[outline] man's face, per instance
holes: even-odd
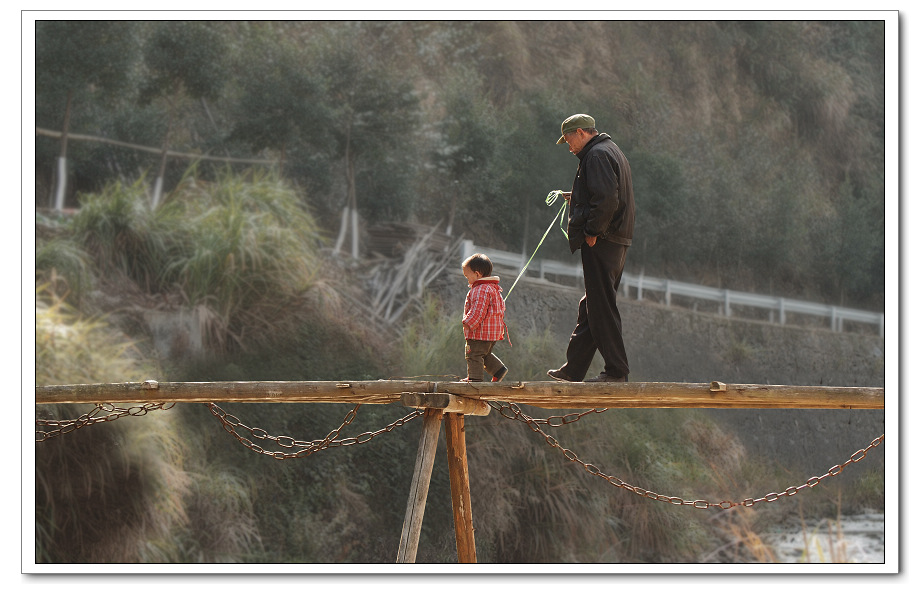
[[[582,129],[578,129],[574,131],[563,134],[564,139],[568,145],[570,151],[573,155],[577,155],[591,137]]]

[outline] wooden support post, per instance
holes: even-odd
[[[425,506],[436,452],[440,425],[443,414],[440,409],[425,409],[423,427],[410,492],[405,519],[402,530],[397,558],[397,563],[414,563],[416,558]]]
[[[445,418],[446,437],[451,493],[458,559],[459,563],[477,563],[474,533],[472,522],[471,501],[465,439],[465,416],[460,413],[446,413]]]

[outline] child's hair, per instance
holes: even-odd
[[[468,257],[462,264],[463,267],[469,267],[471,271],[481,274],[484,278],[491,275],[493,266],[489,258],[485,254],[477,253]]]

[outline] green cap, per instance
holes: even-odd
[[[576,114],[567,118],[562,122],[561,129],[562,135],[559,139],[556,144],[561,144],[565,142],[564,137],[565,134],[583,128],[595,128],[595,122],[594,118],[586,114]]]

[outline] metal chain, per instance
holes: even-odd
[[[551,427],[556,427],[575,422],[579,420],[586,415],[595,413],[599,414],[609,410],[606,408],[599,409],[595,408],[581,413],[570,413],[563,415],[551,416],[544,419],[532,419],[532,421],[538,424],[545,424]]]
[[[242,444],[254,452],[270,456],[276,459],[303,458],[323,449],[366,443],[382,433],[389,432],[415,418],[424,414],[424,410],[416,410],[378,430],[365,432],[353,437],[337,438],[342,429],[353,422],[361,404],[356,405],[345,417],[341,425],[328,433],[324,439],[310,441],[298,440],[288,436],[271,436],[264,429],[250,427],[241,422],[236,416],[228,414],[214,403],[208,403],[209,410],[221,423],[222,427]],[[255,439],[275,442],[278,446],[291,450],[296,447],[304,448],[296,451],[268,451],[248,438],[237,433],[236,427],[244,429]]]
[[[75,419],[63,420],[56,420],[36,419],[36,442],[42,442],[48,439],[62,435],[93,424],[112,421],[127,416],[142,416],[153,410],[168,410],[174,406],[175,402],[167,403],[146,403],[128,408],[117,407],[110,403],[97,404],[93,410]],[[53,429],[48,430],[38,429],[38,427],[48,427]],[[102,416],[95,416],[101,412],[107,413]]]
[[[738,506],[751,507],[758,503],[775,501],[784,496],[793,496],[805,488],[813,488],[829,477],[838,475],[850,464],[864,459],[868,451],[880,445],[884,439],[884,433],[872,440],[866,448],[858,450],[844,463],[832,467],[823,475],[810,477],[803,485],[789,487],[781,492],[771,492],[759,498],[748,498],[738,502],[727,500],[716,503],[701,499],[687,500],[680,497],[663,495],[630,484],[614,476],[603,473],[595,465],[582,461],[575,453],[559,444],[558,440],[541,429],[540,425],[556,427],[574,422],[589,414],[606,412],[606,408],[539,419],[526,415],[516,403],[495,403],[489,400],[489,405],[505,418],[523,422],[532,430],[541,435],[550,446],[560,450],[567,460],[581,464],[588,473],[602,478],[615,487],[622,488],[643,497],[676,505],[691,506],[698,509],[728,509]],[[365,432],[353,437],[337,439],[340,432],[354,421],[361,403],[347,413],[341,425],[319,440],[305,441],[286,436],[271,436],[262,428],[245,426],[236,416],[228,414],[215,403],[207,403],[209,410],[220,422],[224,429],[250,450],[278,459],[303,458],[323,449],[366,443],[378,435],[391,431],[424,414],[423,410],[416,410],[378,430]],[[176,402],[163,403],[147,403],[123,409],[110,403],[97,404],[93,410],[75,419],[63,420],[36,419],[36,427],[49,427],[51,430],[36,429],[36,442],[42,442],[93,424],[112,421],[127,416],[142,416],[153,410],[169,410]],[[297,451],[269,451],[238,433],[236,427],[244,428],[255,439],[275,442],[278,446],[291,450],[296,447],[304,448]],[[107,413],[101,416],[95,416],[101,412]]]
[[[716,503],[701,499],[697,500],[686,500],[680,497],[662,495],[630,484],[614,476],[603,473],[595,465],[584,462],[572,451],[561,446],[555,438],[549,435],[540,428],[541,421],[526,415],[516,403],[505,404],[489,402],[490,406],[506,418],[522,421],[533,431],[542,435],[549,445],[560,450],[567,459],[582,465],[588,473],[602,478],[615,487],[622,488],[643,497],[676,505],[691,506],[698,509],[716,509],[723,510],[738,506],[751,507],[758,503],[775,501],[782,497],[795,495],[804,488],[813,488],[826,478],[840,474],[845,467],[864,458],[869,450],[880,445],[884,438],[884,434],[872,440],[868,446],[855,452],[844,464],[832,466],[824,475],[811,477],[802,485],[789,487],[781,493],[773,492],[759,498],[747,498],[740,502],[727,500]],[[511,414],[506,413],[510,410]]]
[[[569,413],[565,415],[550,416],[544,419],[534,418],[521,413],[521,416],[526,417],[531,422],[538,424],[547,425],[551,427],[557,427],[577,421],[586,415],[591,414],[598,414],[608,411],[607,407],[599,409],[595,408],[590,410],[578,413]],[[518,405],[497,405],[489,400],[488,404],[500,414],[506,418],[514,420],[523,420],[514,414],[509,415],[506,411],[510,410],[512,406]]]

